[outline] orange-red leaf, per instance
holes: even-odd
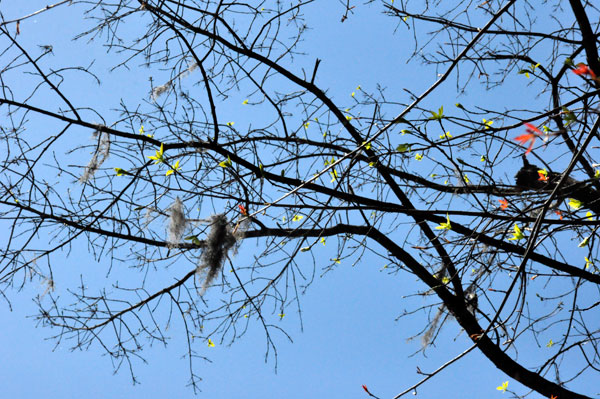
[[[501,205],[500,208],[503,210],[507,209],[508,205],[508,201],[505,199],[500,199],[497,201],[499,201]]]
[[[588,75],[594,79],[596,79],[596,76],[594,72],[586,65],[582,63],[580,63],[577,68],[573,70],[573,74],[574,73],[580,76],[583,75]]]
[[[526,143],[530,142],[525,154],[526,155],[530,153],[534,145],[535,141],[538,136],[542,135],[542,132],[535,126],[529,123],[525,123],[526,131],[527,133],[518,136],[513,139],[518,142],[522,145],[526,145]]]

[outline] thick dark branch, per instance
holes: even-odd
[[[145,135],[130,133],[110,128],[106,126],[87,122],[79,119],[74,119],[69,117],[27,104],[0,97],[0,105],[5,104],[25,109],[45,115],[62,121],[92,129],[97,131],[111,134],[120,137],[133,139],[137,141],[143,141],[154,145],[160,147],[161,143],[160,141]]]
[[[496,367],[522,384],[550,398],[552,396],[560,398],[579,399],[592,399],[587,396],[573,392],[559,385],[544,378],[540,374],[528,370],[509,356],[486,335],[481,335],[483,329],[474,316],[468,310],[465,302],[453,295],[434,278],[409,254],[402,248],[394,243],[388,236],[375,229],[369,229],[366,233],[371,238],[375,240],[394,256],[402,262],[416,275],[431,288],[432,288],[456,318],[458,322],[473,339],[481,351]]]
[[[585,49],[588,63],[588,65],[594,72],[596,76],[600,76],[600,63],[596,41],[596,36],[593,31],[590,22],[583,6],[580,0],[569,0],[569,2],[578,24],[582,35],[582,43]]]
[[[268,228],[257,230],[250,230],[245,233],[245,238],[274,236],[285,237],[324,237],[347,233],[354,234],[365,235],[369,236],[369,232],[372,227],[341,224],[335,226],[326,228],[291,229],[273,228]],[[493,238],[481,233],[475,231],[452,221],[452,231],[479,242],[504,251],[510,253],[521,255],[525,255],[525,248],[521,246]],[[574,266],[561,262],[557,260],[535,252],[531,252],[529,258],[536,262],[575,277],[579,277],[583,279],[600,285],[600,275],[595,274]],[[445,217],[431,214],[423,217],[438,224],[446,221]]]

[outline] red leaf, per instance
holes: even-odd
[[[247,212],[244,206],[240,204],[238,206],[240,210],[240,213],[245,216],[247,215]]]
[[[366,385],[362,385],[362,387],[365,391],[366,393],[370,394],[370,393]]]

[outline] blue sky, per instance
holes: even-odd
[[[247,334],[230,346],[219,341],[213,349],[198,341],[195,347],[212,362],[196,361],[195,372],[202,377],[201,397],[214,398],[324,397],[331,398],[365,398],[361,385],[365,384],[379,397],[391,397],[421,379],[415,370],[431,371],[468,348],[470,342],[451,320],[445,325],[437,347],[430,348],[422,356],[420,339],[407,340],[422,328],[424,318],[415,316],[396,320],[403,312],[427,304],[427,299],[409,296],[424,286],[407,273],[389,274],[380,259],[366,255],[358,265],[344,264],[325,274],[317,267],[314,282],[300,298],[302,325],[300,329],[299,312],[290,310],[279,323],[292,338],[293,344],[283,335],[275,335],[278,354],[276,374],[273,355],[265,361],[265,337],[258,323],[251,323]],[[0,307],[0,340],[0,360],[3,365],[2,390],[6,397],[70,397],[83,394],[88,398],[129,397],[194,397],[188,386],[189,374],[181,325],[175,322],[166,333],[172,338],[166,347],[161,344],[146,347],[142,355],[148,362],[134,362],[134,373],[141,384],[133,386],[126,364],[115,375],[110,360],[94,345],[86,351],[70,350],[70,341],[59,342],[49,339],[55,332],[37,327],[36,321],[28,316],[37,312],[31,297],[44,293],[44,286],[35,281],[11,296],[12,312],[5,306]],[[342,7],[335,1],[323,1],[309,8],[306,19],[310,27],[300,48],[308,55],[297,58],[292,69],[312,71],[315,58],[323,59],[316,81],[343,106],[353,104],[350,94],[359,84],[366,90],[374,90],[379,83],[399,101],[409,102],[404,88],[419,94],[437,79],[437,71],[418,62],[405,63],[412,51],[410,32],[382,13],[379,6],[357,5],[356,13],[344,22],[340,22]],[[33,53],[40,52],[38,45],[52,44],[54,53],[47,66],[76,64],[85,66],[95,59],[94,68],[102,82],[101,86],[66,80],[63,86],[79,104],[109,115],[119,99],[133,105],[147,102],[149,76],[160,82],[167,73],[147,69],[134,63],[131,70],[123,68],[108,72],[118,56],[107,54],[98,43],[70,40],[90,24],[81,18],[81,6],[61,7],[22,22],[18,41]],[[509,379],[475,351],[417,391],[420,398],[502,396],[494,387]],[[490,108],[509,101],[513,107],[533,100],[534,96],[514,96],[525,86],[512,79],[490,98],[480,86],[469,87],[468,96],[457,97],[453,80],[449,79],[423,107],[452,106],[455,102],[474,103]],[[85,246],[81,246],[55,260],[55,268],[64,281],[76,284],[81,273],[100,287],[106,282],[105,271],[87,255]],[[47,4],[39,1],[2,0],[0,10],[7,20],[38,10]],[[251,122],[256,115],[241,106],[240,96],[222,103],[241,124]],[[251,256],[259,242],[243,243],[244,257]],[[313,255],[327,264],[331,254],[320,248]],[[300,265],[304,256],[308,270],[313,267],[309,254],[300,254]],[[125,282],[134,272],[124,270],[121,280]],[[206,298],[217,301],[218,293],[210,292]],[[32,85],[30,81],[21,81],[23,91]],[[50,95],[38,97],[44,101],[57,101]],[[518,389],[518,383],[511,381],[510,389]],[[508,179],[517,169],[505,171]],[[85,138],[91,133],[81,130]]]

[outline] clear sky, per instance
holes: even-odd
[[[279,322],[292,339],[293,344],[282,334],[276,336],[277,364],[271,354],[265,363],[266,339],[258,323],[251,323],[246,335],[231,345],[218,341],[213,349],[200,342],[195,346],[211,362],[197,361],[195,372],[203,378],[200,396],[208,398],[364,398],[362,383],[380,397],[391,397],[420,380],[416,370],[431,371],[468,348],[470,341],[451,320],[445,325],[437,347],[429,348],[423,357],[419,336],[411,340],[423,326],[424,317],[396,318],[404,312],[429,302],[420,297],[406,297],[424,286],[407,273],[389,274],[379,260],[368,255],[358,265],[344,264],[325,274],[317,267],[314,282],[301,297],[302,329],[299,320],[300,315],[292,310]],[[33,317],[37,308],[30,298],[44,292],[45,286],[35,281],[10,295],[12,310],[0,300],[0,360],[2,367],[0,378],[2,396],[14,398],[67,398],[82,394],[86,398],[173,398],[194,397],[188,386],[189,372],[181,326],[176,323],[167,331],[171,339],[166,347],[160,344],[146,347],[142,354],[147,362],[135,361],[133,371],[140,384],[134,386],[126,364],[114,375],[114,364],[94,345],[86,351],[71,351],[71,342],[48,339],[57,331],[39,327]],[[298,57],[292,69],[312,71],[315,57],[322,59],[317,82],[342,104],[352,105],[350,94],[358,85],[373,91],[379,82],[389,94],[401,93],[404,88],[419,94],[437,79],[437,71],[414,60],[407,65],[413,33],[382,14],[380,5],[357,3],[353,15],[341,23],[342,8],[338,1],[328,0],[307,8],[306,21],[310,29],[300,47],[307,55]],[[134,105],[147,101],[149,75],[158,81],[166,74],[134,64],[131,69],[108,70],[115,62],[116,56],[105,52],[99,42],[72,41],[76,35],[91,25],[81,17],[82,5],[62,6],[21,22],[17,40],[34,54],[41,52],[39,45],[52,45],[54,54],[43,66],[89,65],[95,59],[94,68],[102,85],[84,84],[85,90],[78,90],[79,82],[66,80],[63,87],[82,105],[109,115],[119,99]],[[495,387],[509,379],[475,351],[418,390],[418,398],[502,397]],[[435,105],[476,102],[491,108],[505,102],[532,101],[513,94],[523,87],[511,81],[491,99],[481,87],[469,88],[468,96],[457,97],[454,83],[450,80],[436,92]],[[55,270],[67,281],[76,282],[81,274],[95,276],[94,284],[103,285],[105,270],[90,259],[83,246],[61,254],[55,261]],[[0,10],[7,21],[45,7],[46,1],[1,0]],[[224,103],[240,121],[260,116],[241,109],[239,98]],[[249,259],[256,250],[257,241],[243,243],[240,253]],[[331,254],[319,248],[313,255],[328,260]],[[312,271],[312,254],[301,254],[306,260],[307,270]],[[217,301],[218,292],[210,292],[207,299]],[[401,94],[400,100],[407,103],[409,94]],[[22,80],[23,89],[30,87],[31,82]],[[518,170],[505,171],[508,179]],[[518,389],[518,383],[511,381],[510,389]],[[14,23],[6,29],[15,30]],[[57,101],[49,96],[46,101]]]

